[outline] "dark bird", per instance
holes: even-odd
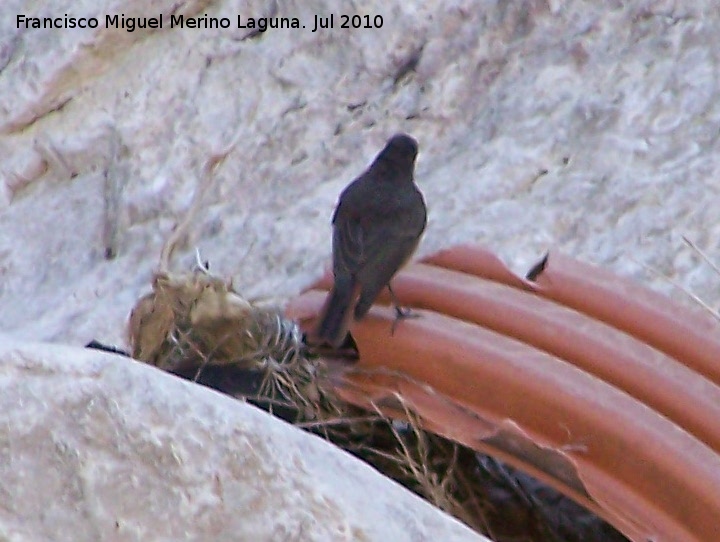
[[[351,318],[360,319],[367,313],[382,289],[388,285],[399,318],[406,315],[397,302],[390,286],[391,279],[414,253],[426,225],[427,213],[424,198],[414,182],[414,167],[418,149],[417,140],[405,134],[397,134],[391,138],[366,171],[349,184],[341,194],[333,216],[333,262],[334,284],[323,309],[316,334],[319,341],[328,343],[336,348],[343,344]]]

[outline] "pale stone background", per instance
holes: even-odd
[[[720,279],[680,241],[683,233],[720,260],[720,229],[716,209],[720,184],[720,88],[718,84],[720,12],[712,1],[455,0],[334,2],[319,0],[2,0],[0,12],[0,329],[17,339],[81,345],[91,339],[123,344],[125,318],[136,299],[146,292],[163,241],[191,202],[204,160],[239,132],[241,141],[219,169],[187,248],[180,255],[177,269],[190,269],[196,245],[218,275],[231,276],[244,295],[285,301],[313,280],[330,258],[330,216],[339,191],[366,166],[392,133],[406,130],[421,142],[417,178],[431,209],[422,254],[460,242],[482,242],[497,252],[516,270],[522,273],[550,247],[632,276],[683,300],[685,296],[642,267],[651,266],[690,287],[715,306],[720,300]],[[231,17],[296,16],[309,28],[252,34],[247,29],[134,31],[116,30],[17,30],[16,15],[39,16],[153,16],[174,13]],[[314,15],[382,14],[383,28],[311,32]],[[105,260],[104,227],[116,230],[117,258]],[[67,375],[76,370],[68,360]]]
[[[539,0],[390,2],[135,0],[58,2],[5,0],[0,7],[0,298],[0,328],[19,337],[80,344],[92,338],[121,344],[125,318],[135,299],[147,290],[163,239],[191,202],[203,160],[241,131],[241,141],[218,172],[203,213],[178,269],[190,268],[196,245],[218,274],[231,276],[245,295],[285,300],[310,282],[330,260],[330,215],[339,192],[374,156],[389,135],[402,129],[419,138],[421,149],[416,176],[431,209],[422,253],[465,241],[485,243],[521,273],[549,248],[629,274],[667,291],[671,288],[640,266],[641,261],[687,284],[712,303],[720,301],[718,278],[679,239],[684,232],[712,255],[720,253],[720,227],[715,210],[720,183],[718,72],[720,13],[713,2]],[[14,14],[137,15],[171,14],[178,13],[228,16],[234,24],[229,30],[167,29],[152,32],[116,30],[16,30]],[[311,32],[313,17],[344,12],[383,15],[383,29]],[[104,172],[117,187],[118,258],[104,260]],[[270,14],[299,17],[305,30],[272,30],[254,37],[234,27],[237,13],[245,18]],[[396,76],[415,60],[417,65],[395,83]]]

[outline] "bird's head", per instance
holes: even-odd
[[[395,135],[389,139],[385,147],[376,158],[376,162],[381,163],[395,170],[412,169],[418,152],[418,143],[414,138],[406,134],[400,134]]]

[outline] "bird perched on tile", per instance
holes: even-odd
[[[366,314],[383,288],[388,286],[399,318],[407,315],[399,305],[390,286],[391,279],[415,252],[427,222],[427,211],[423,196],[414,181],[414,170],[418,149],[417,141],[409,135],[397,134],[392,137],[367,170],[349,184],[341,194],[333,216],[333,263],[334,285],[323,308],[316,332],[316,339],[338,348],[344,341],[351,318],[360,319]]]

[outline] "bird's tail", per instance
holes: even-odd
[[[336,349],[344,342],[353,312],[355,302],[359,293],[359,285],[352,280],[337,281],[327,298],[321,313],[315,339],[319,341],[328,343]]]

